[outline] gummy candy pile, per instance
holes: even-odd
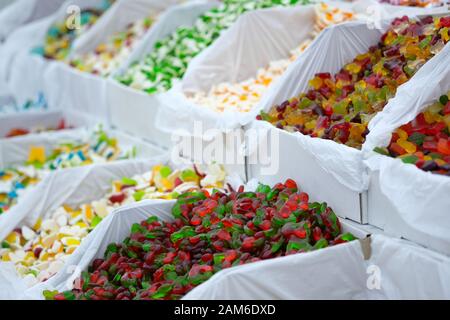
[[[309,136],[333,140],[351,147],[360,148],[363,143],[368,132],[367,126],[372,117],[384,108],[390,98],[394,96],[398,87],[410,79],[418,69],[441,50],[449,40],[450,17],[434,18],[429,16],[415,22],[406,17],[394,19],[390,28],[382,37],[378,44],[370,48],[368,52],[357,56],[353,61],[345,65],[334,77],[329,73],[318,73],[309,83],[311,87],[308,91],[278,105],[273,106],[268,113],[262,112],[256,119],[268,121],[279,128],[292,132],[297,131]]]
[[[354,14],[328,5],[324,3],[315,4],[316,18],[314,30],[308,39],[304,40],[295,50],[291,51],[291,58],[271,62],[268,67],[259,69],[255,78],[251,78],[239,83],[223,83],[213,86],[208,93],[202,92],[196,92],[193,94],[186,94],[192,102],[219,112],[223,112],[226,110],[242,112],[249,112],[260,100],[270,85],[276,81],[284,72],[288,67],[309,45],[320,32],[328,26],[350,20],[354,19]]]
[[[133,23],[129,25],[125,31],[117,33],[110,37],[107,42],[99,45],[94,52],[90,52],[73,58],[69,63],[80,70],[99,75],[103,77],[107,77],[125,61],[154,22],[154,18],[149,17]]]
[[[271,7],[279,5],[294,5],[301,0],[224,0],[222,4],[218,7],[210,10],[197,19],[193,27],[179,27],[175,32],[159,41],[155,45],[154,49],[142,62],[133,64],[118,80],[122,83],[133,88],[151,93],[163,92],[171,88],[175,79],[181,78],[184,74],[190,61],[198,54],[207,47],[220,35],[221,31],[227,29],[242,14],[248,11],[258,9]],[[305,0],[301,3],[309,2]]]
[[[103,259],[95,259],[87,272],[83,272],[80,278],[74,281],[74,289],[62,293],[45,291],[44,296],[48,299],[62,300],[81,299],[119,299],[123,300],[140,299],[178,299],[222,269],[244,264],[318,249],[354,240],[354,236],[350,233],[342,234],[340,223],[334,212],[324,203],[309,203],[308,195],[299,191],[295,182],[288,179],[284,184],[280,183],[271,188],[265,185],[260,185],[255,192],[245,192],[243,186],[239,190],[228,193],[216,191],[211,194],[205,191],[201,192],[186,193],[180,196],[172,209],[174,222],[163,222],[154,216],[132,226],[130,236],[120,244],[113,243],[108,246]]]
[[[50,155],[47,157],[45,148],[41,146],[31,146],[27,162],[22,165],[17,166],[0,170],[0,214],[6,212],[17,203],[19,197],[26,191],[27,187],[34,185],[41,180],[47,174],[51,171],[66,168],[76,167],[86,165],[97,163],[101,163],[134,157],[135,153],[134,147],[129,150],[122,150],[118,144],[117,139],[108,136],[106,132],[100,128],[93,131],[90,137],[81,141],[70,141],[61,143],[50,151]]]
[[[30,129],[22,128],[19,127],[13,128],[7,133],[5,137],[9,138],[26,135],[33,133],[38,133],[45,132],[62,130],[71,128],[66,125],[64,118],[63,120],[62,118],[56,127],[46,127],[40,126],[34,127]]]
[[[422,7],[432,7],[441,6],[447,1],[437,0],[377,0],[382,3],[387,3],[393,5],[403,6]]]
[[[69,54],[74,40],[96,23],[98,19],[114,2],[114,0],[105,0],[100,8],[90,8],[81,10],[80,15],[80,26],[71,27],[68,20],[60,21],[53,24],[49,29],[45,38],[44,45],[32,49],[33,53],[41,55],[47,59],[64,60]]]
[[[81,205],[76,210],[66,205],[59,208],[47,219],[39,219],[32,228],[24,226],[11,232],[2,243],[0,250],[0,261],[10,261],[15,264],[17,270],[29,287],[48,279],[62,268],[69,255],[73,253],[90,231],[94,228],[109,214],[116,208],[126,204],[147,199],[175,199],[180,194],[202,189],[211,191],[216,188],[223,188],[226,173],[221,166],[215,164],[208,167],[205,173],[200,172],[195,165],[181,170],[173,170],[168,166],[159,165],[152,168],[151,172],[113,182],[112,191],[102,199]]]
[[[404,163],[414,164],[419,168],[425,171],[450,176],[450,90],[446,95],[442,95],[439,100],[428,107],[422,112],[412,121],[398,128],[393,134],[388,148],[375,148],[375,151],[388,156],[400,158]]]

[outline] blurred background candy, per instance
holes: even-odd
[[[259,69],[255,78],[248,79],[239,83],[223,83],[213,86],[208,93],[202,92],[197,92],[193,94],[187,94],[188,98],[197,104],[211,109],[218,112],[228,111],[248,112],[258,103],[270,85],[276,81],[284,72],[288,67],[309,45],[322,30],[331,25],[354,19],[354,14],[331,6],[324,3],[315,5],[316,17],[314,29],[309,38],[302,42],[298,47],[291,51],[290,58],[271,62],[268,67]]]
[[[174,80],[181,78],[184,74],[190,61],[198,54],[212,43],[220,35],[221,31],[227,29],[241,15],[247,11],[281,5],[285,6],[300,3],[306,3],[309,1],[291,0],[242,0],[238,1],[234,0],[224,0],[222,4],[218,7],[210,10],[198,18],[192,27],[180,27],[170,35],[160,40],[156,43],[153,51],[140,62],[133,64],[118,80],[122,83],[133,88],[145,91],[149,93],[154,93],[163,92],[171,88]]]

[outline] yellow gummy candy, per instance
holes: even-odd
[[[416,152],[417,148],[416,145],[404,139],[398,139],[397,142],[397,144],[401,146],[407,153],[411,154],[415,152]]]
[[[5,240],[6,242],[11,244],[16,242],[18,239],[19,238],[18,233],[14,232],[11,233],[7,236]]]
[[[92,207],[88,204],[86,205],[84,205],[82,209],[84,213],[84,217],[89,224],[91,222],[94,215],[93,212]]]
[[[10,253],[5,253],[2,257],[2,261],[5,262],[11,261],[9,254]]]
[[[30,150],[29,154],[28,159],[29,162],[33,162],[38,161],[36,162],[44,163],[46,159],[45,152],[45,147],[41,146],[33,146],[29,148],[31,149]]]
[[[40,216],[33,227],[33,230],[38,231],[41,227],[42,219]]]
[[[446,42],[450,40],[450,37],[448,33],[448,28],[446,27],[444,28],[442,28],[439,33],[440,33],[442,39]]]
[[[309,85],[313,87],[313,88],[317,90],[318,89],[322,86],[323,82],[321,78],[317,77],[315,77],[309,81]]]
[[[408,139],[408,135],[407,132],[399,128],[399,129],[396,130],[396,132],[398,135],[400,139],[406,140]]]
[[[75,238],[63,238],[62,241],[63,244],[67,246],[76,246],[80,245],[80,240],[79,240]]]

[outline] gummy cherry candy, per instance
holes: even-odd
[[[131,234],[122,243],[109,245],[104,258],[94,260],[88,272],[83,272],[82,277],[74,282],[78,284],[75,289],[62,293],[46,293],[46,299],[178,299],[197,286],[207,280],[220,270],[252,262],[320,249],[332,245],[354,240],[350,235],[341,236],[340,223],[332,210],[324,203],[308,203],[309,198],[307,194],[298,192],[298,185],[291,178],[284,183],[278,183],[273,188],[260,184],[255,192],[247,192],[242,188],[228,193],[217,191],[207,195],[198,191],[181,194],[173,208],[174,222],[163,222],[153,217],[132,226]]]

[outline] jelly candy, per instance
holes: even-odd
[[[43,220],[39,219],[32,228],[25,226],[21,227],[20,232],[14,231],[3,242],[4,246],[0,251],[0,261],[10,261],[14,263],[18,272],[29,286],[48,279],[60,270],[69,255],[73,253],[90,231],[96,227],[107,215],[120,206],[145,199],[175,199],[179,194],[204,188],[207,190],[222,189],[224,185],[225,173],[221,165],[213,164],[207,167],[205,173],[196,174],[197,168],[193,166],[180,170],[173,170],[167,166],[159,165],[147,173],[113,182],[111,192],[101,199],[81,205],[74,209],[66,205],[56,209],[49,218]],[[180,181],[177,185],[173,184],[168,185],[158,184],[158,179],[161,175],[173,181],[175,176]]]
[[[46,150],[41,146],[31,146],[28,157],[28,161],[18,166],[7,168],[1,171],[0,180],[0,207],[3,213],[7,211],[16,204],[20,196],[25,192],[27,188],[38,183],[48,172],[55,170],[92,164],[95,163],[101,163],[134,157],[134,147],[127,150],[122,150],[117,143],[116,139],[108,136],[103,129],[100,127],[92,131],[90,137],[78,140],[62,142],[51,150]]]
[[[262,112],[256,119],[268,121],[277,127],[292,132],[297,132],[314,137],[333,140],[351,147],[360,148],[369,132],[367,128],[369,122],[376,113],[382,111],[388,100],[395,95],[398,86],[409,80],[422,65],[439,51],[431,50],[433,44],[440,41],[445,44],[447,40],[442,39],[440,31],[445,29],[445,17],[439,18],[426,17],[418,21],[413,21],[406,17],[394,19],[390,28],[381,38],[380,42],[365,53],[359,55],[351,62],[347,64],[334,76],[328,73],[318,73],[309,83],[311,87],[308,91],[271,108],[268,113]],[[413,147],[408,143],[401,140],[399,147],[404,147],[408,149]]]
[[[103,258],[94,260],[89,268],[75,281],[73,290],[60,293],[47,291],[43,293],[46,299],[118,299],[122,300],[179,299],[195,287],[206,281],[220,270],[248,263],[310,251],[354,240],[353,234],[342,234],[339,220],[331,209],[324,203],[307,203],[308,195],[299,192],[294,181],[290,180],[283,184],[278,184],[272,188],[261,184],[255,192],[246,192],[243,187],[236,191],[226,192],[216,191],[209,195],[202,192],[190,192],[180,195],[172,210],[175,220],[171,222],[164,222],[153,216],[132,226],[130,235],[120,244],[109,244]]]
[[[324,3],[315,5],[316,19],[314,29],[309,38],[303,41],[297,48],[292,51],[289,59],[274,61],[266,68],[259,69],[255,78],[251,78],[239,83],[221,83],[212,87],[208,93],[202,92],[198,92],[187,94],[188,98],[198,105],[204,106],[219,112],[223,112],[227,110],[243,112],[249,112],[260,100],[270,85],[276,81],[284,72],[288,67],[309,45],[320,32],[325,28],[331,25],[336,24],[353,19],[354,15],[353,13],[340,10]]]
[[[450,176],[450,104],[449,99],[450,95],[450,91],[443,95],[434,103],[429,106],[423,111],[417,115],[415,119],[399,128],[393,134],[389,146],[385,148],[376,147],[375,151],[388,156],[400,158],[404,162],[410,164],[414,164],[420,169],[434,173]]]
[[[285,6],[290,5],[295,5],[300,0],[224,0],[221,5],[208,11],[199,17],[191,27],[181,26],[171,34],[156,43],[152,52],[140,62],[135,63],[122,75],[118,77],[118,80],[125,85],[152,94],[167,91],[172,87],[174,81],[182,77],[186,71],[190,61],[203,50],[209,46],[220,35],[221,31],[227,29],[242,14],[251,10],[266,8],[281,5]],[[303,4],[309,1],[302,1]]]
[[[101,44],[92,52],[74,57],[69,63],[73,66],[80,70],[106,77],[118,68],[128,57],[138,44],[152,24],[154,20],[154,17],[149,17],[130,24],[125,31],[116,33],[109,38],[106,43]]]

